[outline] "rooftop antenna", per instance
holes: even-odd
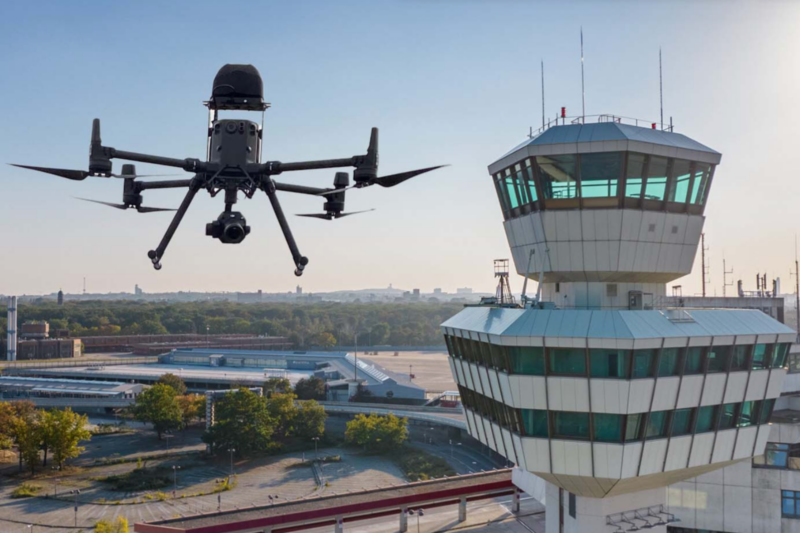
[[[510,289],[509,278],[509,259],[496,259],[494,262],[494,276],[499,279],[496,291],[496,300],[499,305],[513,305],[515,304],[513,296]]]
[[[796,330],[800,336],[800,276],[798,268],[798,259],[797,238],[797,234],[795,237],[795,271],[789,274],[794,275],[796,282],[796,319],[797,321],[796,326]]]
[[[582,92],[582,123],[586,124],[585,123],[585,95],[584,72],[584,58],[583,43],[583,39],[582,26],[580,31],[581,53],[581,70]],[[663,117],[662,119],[662,130],[663,128]]]
[[[542,125],[543,131],[545,126],[545,92],[544,75],[543,58],[541,61],[541,78],[542,90],[541,94],[542,98]]]
[[[727,275],[734,273],[733,267],[730,271],[727,271],[726,266],[726,261],[723,253],[723,297],[726,297],[726,286],[732,286],[733,282],[727,283]]]
[[[705,234],[701,232],[701,263],[702,285],[702,296],[706,298],[706,288],[708,280],[708,268],[706,265],[706,252],[710,249],[705,246]]]
[[[664,130],[663,105],[663,86],[662,63],[662,52],[660,46],[659,51],[659,77],[660,99],[660,117],[661,129]],[[705,297],[705,291],[704,294]]]
[[[83,277],[83,294],[85,297],[86,293],[86,279],[87,278]]]

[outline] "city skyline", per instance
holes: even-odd
[[[756,272],[782,278],[782,292],[793,292],[794,240],[798,227],[786,220],[799,186],[786,172],[798,158],[789,133],[800,112],[791,97],[800,87],[800,76],[792,67],[792,24],[800,12],[797,5],[778,2],[686,5],[621,3],[625,12],[582,1],[553,7],[520,2],[384,2],[238,4],[252,15],[242,21],[241,10],[219,13],[212,27],[202,6],[142,4],[94,9],[89,5],[14,4],[0,25],[0,42],[13,52],[6,70],[25,74],[0,78],[0,89],[9,102],[0,136],[0,162],[85,169],[91,118],[102,118],[104,142],[111,146],[178,157],[203,157],[205,111],[199,103],[208,97],[215,71],[226,62],[250,62],[260,69],[272,108],[266,113],[265,157],[287,161],[363,153],[372,126],[381,127],[382,174],[445,163],[451,166],[389,191],[348,192],[348,209],[378,208],[376,212],[340,221],[292,220],[298,244],[311,261],[301,283],[309,293],[387,286],[493,291],[492,260],[510,256],[487,166],[525,138],[529,128],[541,125],[540,60],[545,60],[546,114],[552,117],[564,105],[569,115],[579,114],[581,103],[579,31],[584,28],[587,114],[613,113],[656,121],[658,114],[658,50],[663,49],[665,122],[673,117],[676,129],[724,154],[709,202],[706,235],[712,272],[707,293],[722,295],[722,256],[734,273],[728,281],[742,279],[746,290],[753,290]],[[219,213],[220,199],[199,198],[172,244],[163,270],[155,273],[144,254],[160,240],[170,215],[138,215],[76,202],[73,195],[118,202],[122,185],[116,180],[90,180],[77,184],[1,166],[0,175],[7,201],[0,213],[7,249],[15,258],[0,265],[0,292],[5,294],[80,293],[84,276],[92,292],[130,291],[136,282],[148,292],[200,291],[281,292],[296,285],[290,260],[265,198],[239,204],[254,231],[242,246],[224,246],[204,236],[204,225]],[[310,198],[282,198],[288,213],[310,212],[322,206]],[[295,182],[329,187],[333,172],[311,172],[291,178]],[[700,293],[699,253],[693,274],[677,281],[686,295]],[[164,192],[147,196],[152,205],[176,207],[181,193]],[[198,25],[222,32],[238,24],[246,31],[236,39],[214,39],[215,31],[195,32]],[[641,20],[657,20],[666,33],[641,24]],[[522,277],[512,276],[512,290],[521,291]],[[354,13],[366,23],[352,31]],[[140,173],[158,169],[139,164]]]

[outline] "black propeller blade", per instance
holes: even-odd
[[[62,169],[43,167],[31,166],[15,164],[9,164],[12,166],[41,172],[50,174],[64,178],[78,181],[83,180],[90,176],[90,173],[86,171]]]
[[[384,187],[392,187],[419,175],[444,167],[449,165],[440,165],[431,167],[375,178],[367,182],[362,182],[343,188],[328,191],[318,194],[321,196],[325,196],[345,191],[354,188],[361,188],[375,184]]]
[[[314,218],[322,219],[327,220],[331,220],[344,217],[346,216],[364,213],[376,210],[374,209],[369,209],[360,211],[343,213],[341,212],[337,213],[333,212],[329,212],[324,214],[298,214],[295,216]]]
[[[100,204],[112,207],[123,210],[125,210],[131,207],[135,207],[136,210],[141,213],[146,213],[168,211],[176,211],[176,209],[164,208],[151,207],[139,206],[131,206],[124,204],[120,204],[84,198],[76,197],[74,198],[81,200]]]

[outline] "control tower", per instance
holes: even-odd
[[[666,284],[691,272],[704,222],[704,212],[721,154],[679,133],[625,123],[613,116],[602,116],[597,123],[562,124],[547,128],[489,166],[517,273],[540,282],[540,295],[516,308],[487,305],[468,307],[442,325],[452,370],[461,394],[470,434],[516,464],[514,484],[547,504],[546,533],[585,532],[620,533],[644,528],[662,532],[677,519],[668,507],[667,486],[762,454],[770,431],[768,423],[786,373],[786,357],[796,332],[757,310],[665,308]]]

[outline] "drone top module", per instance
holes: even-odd
[[[329,220],[363,212],[344,212],[346,189],[372,186],[393,187],[413,177],[441,167],[437,166],[386,176],[378,177],[378,128],[372,128],[367,154],[338,159],[287,163],[276,161],[261,162],[263,125],[263,113],[271,106],[263,100],[263,82],[255,66],[229,64],[222,67],[215,77],[211,98],[205,103],[209,111],[206,160],[169,158],[120,150],[102,145],[99,119],[93,120],[88,171],[71,170],[21,165],[15,166],[47,173],[73,180],[83,180],[88,177],[123,178],[123,199],[121,204],[92,200],[87,200],[121,209],[134,209],[141,213],[174,210],[143,206],[142,192],[152,189],[187,188],[187,192],[159,245],[147,253],[155,269],[159,270],[166,249],[197,192],[204,189],[213,197],[223,191],[225,210],[206,226],[206,234],[224,243],[234,244],[242,242],[251,231],[244,216],[233,208],[240,192],[247,198],[252,198],[260,189],[267,195],[291,252],[296,267],[295,274],[301,276],[309,260],[300,253],[278,199],[277,191],[319,196],[325,200],[322,213],[298,215]],[[284,172],[354,166],[352,186],[347,172],[336,172],[332,188],[318,188],[277,182],[272,178]],[[124,164],[120,175],[112,172],[112,158],[182,169],[194,174],[192,178],[157,181],[139,181],[138,178],[169,176],[165,175],[137,175],[133,164]],[[262,113],[261,123],[247,120],[219,118],[220,111],[250,111]]]

